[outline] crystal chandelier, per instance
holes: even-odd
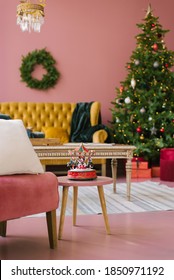
[[[46,0],[39,0],[35,2],[37,2],[39,3],[31,3],[35,1],[32,0],[33,1],[27,0],[21,0],[19,5],[17,7],[17,25],[19,25],[22,31],[27,31],[31,32],[32,30],[36,32],[40,32],[42,26],[44,22],[44,8]]]

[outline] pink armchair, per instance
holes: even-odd
[[[53,173],[49,172],[44,172],[46,173],[38,174],[10,175],[0,176],[0,236],[5,237],[6,233],[7,221],[13,219],[35,214],[46,212],[46,215],[48,232],[50,248],[53,249],[56,247],[57,243],[56,215],[56,209],[59,205],[58,182],[57,177]]]
[[[58,182],[57,178],[52,172],[44,172],[43,168],[37,156],[29,139],[23,123],[21,120],[0,120],[0,199],[0,236],[6,237],[7,221],[13,219],[35,214],[46,212],[47,223],[50,246],[50,248],[55,248],[57,243],[56,218],[56,209],[59,205]]]

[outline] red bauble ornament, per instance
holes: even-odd
[[[132,67],[129,65],[126,67],[129,69]]]
[[[167,63],[165,63],[165,67],[168,68],[169,66],[169,64]]]
[[[174,124],[174,119],[172,121]]]
[[[162,127],[160,130],[161,133],[162,131],[162,133],[166,130]]]
[[[151,24],[151,25],[153,29],[156,25],[154,23]]]
[[[155,43],[152,47],[154,51],[157,51],[158,49],[158,45]]]
[[[136,131],[139,133],[143,132],[142,131],[142,129],[139,125],[139,127],[137,127]]]

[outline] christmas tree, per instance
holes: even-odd
[[[116,89],[116,97],[113,103],[111,128],[115,143],[124,144],[135,145],[136,149],[134,155],[136,157],[142,157],[150,162],[151,165],[159,164],[159,157],[161,148],[174,146],[174,74],[171,69],[174,64],[174,52],[168,50],[164,42],[164,36],[170,30],[163,30],[158,17],[153,16],[151,6],[149,4],[146,15],[141,24],[136,24],[142,32],[135,37],[137,41],[136,48],[133,52],[126,66],[128,73],[125,81],[120,82],[120,87]]]

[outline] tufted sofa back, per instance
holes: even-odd
[[[70,128],[72,117],[73,112],[76,106],[76,103],[49,103],[43,102],[45,103],[23,102],[0,102],[0,113],[9,115],[13,119],[22,119],[24,123],[25,127],[32,127],[34,131],[41,131],[43,127],[60,127],[66,130],[70,135]],[[100,102],[93,102],[91,109],[91,125],[95,125],[98,124],[98,121],[100,109]]]

